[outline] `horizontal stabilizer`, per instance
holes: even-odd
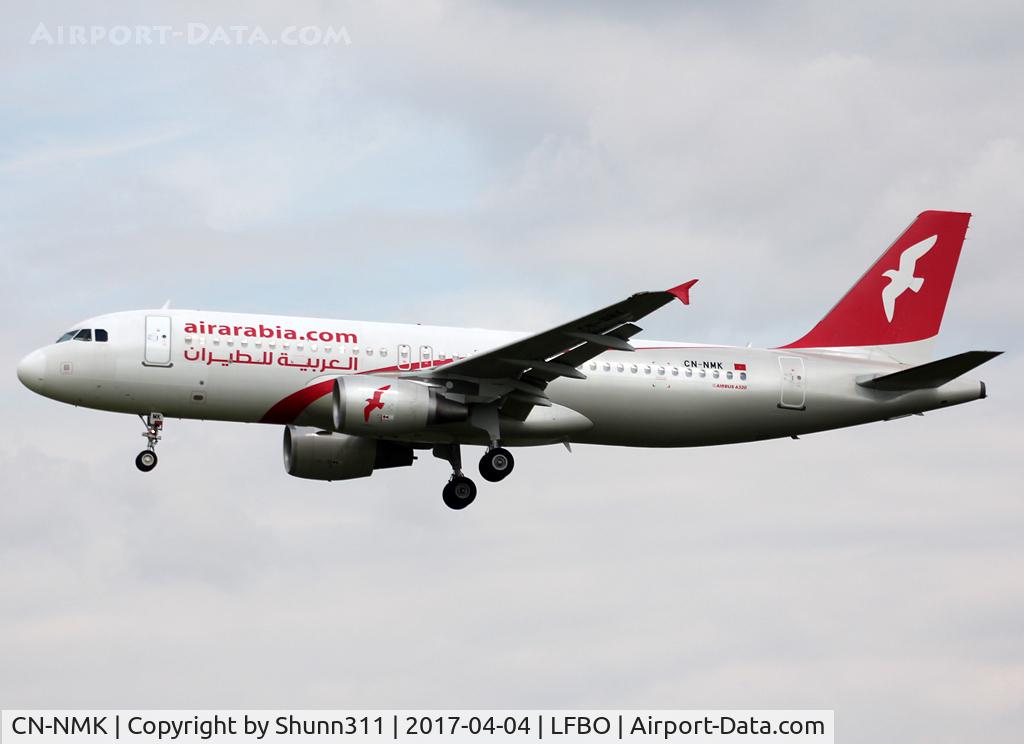
[[[977,367],[1002,353],[995,351],[969,351],[952,356],[882,376],[858,382],[861,386],[873,389],[889,391],[906,391],[939,387]]]

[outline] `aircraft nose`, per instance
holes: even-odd
[[[45,380],[45,357],[42,351],[36,350],[25,357],[20,361],[17,367],[17,374],[20,381],[28,388],[34,392],[40,393]]]

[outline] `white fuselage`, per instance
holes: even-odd
[[[515,340],[527,334],[481,329],[164,309],[114,313],[86,320],[74,327],[106,331],[107,341],[67,341],[48,345],[30,355],[19,368],[19,376],[36,392],[63,402],[104,410],[141,414],[159,412],[168,417],[302,425],[332,429],[331,390],[337,375],[368,374],[387,376],[438,366]],[[634,340],[635,352],[609,351],[579,367],[588,379],[557,378],[546,391],[554,406],[534,408],[527,420],[503,425],[503,441],[515,445],[567,442],[656,447],[699,446],[790,436],[896,417],[985,397],[982,383],[959,379],[936,388],[902,392],[871,390],[856,382],[903,368],[883,355],[821,350],[770,350]],[[424,444],[454,442],[487,444],[487,435],[465,424],[441,426],[400,439]]]

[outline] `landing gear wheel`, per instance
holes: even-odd
[[[136,467],[143,472],[148,472],[152,470],[156,467],[158,460],[157,456],[155,452],[147,449],[139,453],[135,460]]]
[[[502,480],[512,472],[514,465],[514,459],[510,451],[499,447],[490,450],[484,454],[480,462],[479,469],[481,474],[484,479],[490,482],[497,482]]]
[[[445,504],[450,508],[456,510],[460,510],[466,507],[474,501],[476,496],[477,490],[475,485],[472,480],[464,476],[459,475],[453,477],[443,489],[443,499]]]
[[[158,412],[152,412],[146,416],[138,414],[146,429],[142,435],[147,439],[147,448],[138,454],[135,461],[136,467],[143,472],[148,472],[154,469],[158,463],[155,447],[160,440],[164,419],[162,414]]]

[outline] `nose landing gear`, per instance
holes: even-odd
[[[146,449],[139,453],[135,460],[136,467],[143,472],[148,472],[155,468],[158,461],[157,455],[154,451]]]
[[[163,426],[163,415],[157,412],[153,412],[144,417],[140,413],[140,418],[143,422],[146,430],[142,435],[147,438],[147,448],[138,454],[135,460],[136,467],[143,472],[149,472],[156,467],[158,460],[155,450],[155,446],[160,439]]]

